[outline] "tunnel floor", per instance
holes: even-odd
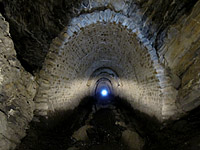
[[[155,118],[151,118],[132,109],[126,101],[119,98],[115,98],[107,104],[99,104],[91,97],[87,97],[82,102],[74,111],[58,112],[48,119],[48,120],[40,118],[40,123],[36,118],[31,122],[29,131],[27,129],[27,135],[18,146],[15,150],[143,150],[200,150],[200,109],[198,108],[179,120],[172,122],[168,122],[167,125],[160,124]]]

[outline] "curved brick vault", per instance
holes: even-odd
[[[35,99],[36,107],[36,113],[40,115],[48,115],[48,112],[59,110],[73,109],[78,104],[80,99],[88,95],[91,87],[87,86],[88,81],[93,72],[99,68],[108,67],[114,70],[119,75],[122,85],[117,87],[118,95],[121,97],[125,98],[131,103],[133,107],[152,116],[156,116],[160,120],[167,119],[172,116],[175,117],[175,113],[177,113],[177,108],[175,102],[177,94],[171,83],[170,78],[165,74],[165,70],[159,62],[155,49],[151,45],[149,41],[143,35],[133,20],[119,13],[118,14],[108,9],[104,11],[99,11],[82,15],[72,19],[70,23],[57,38],[54,39],[50,47],[50,50],[46,58],[42,69],[39,75],[38,81],[40,85],[38,92]]]

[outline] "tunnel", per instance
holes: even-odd
[[[200,149],[200,71],[200,0],[159,0],[77,0],[42,0],[29,1],[21,0],[0,0],[0,150],[94,150],[119,150],[195,150]]]

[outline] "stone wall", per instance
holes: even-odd
[[[200,0],[194,7],[190,15],[189,16],[185,15],[181,17],[177,23],[171,26],[168,33],[163,45],[159,50],[160,60],[165,66],[170,68],[171,75],[175,83],[175,88],[177,88],[178,92],[177,104],[186,112],[191,110],[195,108],[200,105],[200,91],[199,93],[200,87],[200,8]]]
[[[26,70],[31,71],[36,70],[41,68],[45,57],[52,39],[56,37],[60,31],[64,28],[72,16],[75,16],[77,13],[75,7],[78,8],[80,4],[79,0],[58,0],[54,1],[44,0],[36,0],[32,1],[22,0],[16,0],[12,1],[8,0],[2,0],[3,5],[4,7],[5,13],[4,15],[9,22],[11,27],[10,31],[14,41],[16,50],[18,54],[18,57],[22,63]]]
[[[170,25],[175,24],[180,17],[185,14],[188,15],[193,7],[197,0],[158,0],[160,1],[154,0],[58,0],[54,1],[44,0],[43,1],[39,0],[30,1],[24,0],[2,0],[2,4],[4,7],[5,12],[4,14],[11,26],[11,32],[15,45],[18,57],[23,64],[26,70],[32,71],[42,67],[42,64],[48,51],[51,40],[55,38],[61,31],[70,21],[72,17],[78,16],[85,13],[92,12],[96,10],[104,10],[108,8],[114,11],[119,12],[133,19],[138,26],[140,26],[141,30],[146,37],[151,41],[154,46],[159,48],[163,45],[163,40],[166,36],[166,34]]]
[[[5,20],[0,13],[0,150],[7,150],[14,149],[15,147],[25,135],[25,132],[28,127],[28,123],[32,120],[34,107],[33,98],[36,92],[36,85],[34,77],[28,73],[24,70],[19,62],[16,57],[16,53],[14,47],[14,45],[9,32],[9,24]]]

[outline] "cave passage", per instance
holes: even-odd
[[[200,0],[106,0],[37,0],[33,1],[27,0],[0,0],[0,150],[102,150],[186,150],[200,150],[200,37]]]
[[[27,135],[16,149],[17,150],[94,150],[142,150],[140,149],[149,150],[175,150],[179,149],[186,150],[190,148],[195,150],[199,149],[198,141],[200,130],[200,111],[197,109],[193,111],[187,116],[176,122],[170,123],[166,126],[162,126],[155,118],[151,118],[146,115],[134,110],[127,101],[118,97],[114,97],[110,96],[99,99],[96,96],[92,97],[87,97],[82,100],[78,107],[77,107],[72,111],[54,113],[50,118],[46,119],[40,118],[41,122],[37,122],[36,118],[32,121],[30,129],[27,131]],[[98,100],[105,102],[99,104]]]

